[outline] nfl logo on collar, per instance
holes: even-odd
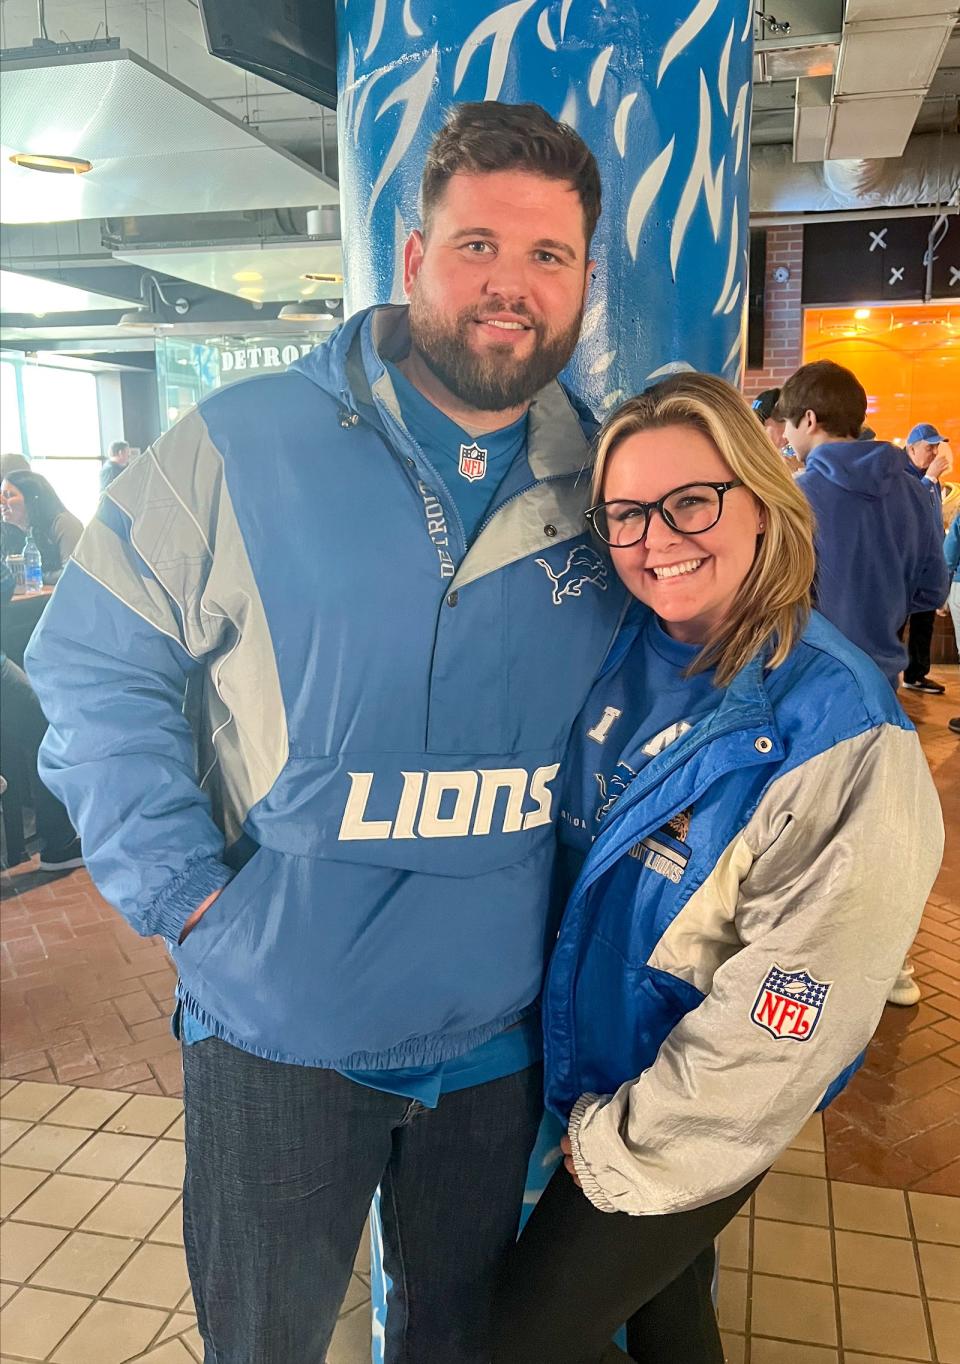
[[[461,444],[460,449],[458,473],[465,479],[471,482],[483,479],[487,468],[487,450],[480,447],[475,443],[469,446]]]

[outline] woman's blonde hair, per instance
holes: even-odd
[[[786,659],[806,624],[811,606],[811,586],[814,574],[813,517],[808,502],[791,477],[782,458],[739,393],[723,380],[708,374],[683,373],[667,379],[626,402],[607,419],[598,437],[593,477],[592,502],[600,502],[610,459],[619,446],[634,433],[674,426],[693,428],[708,437],[732,472],[763,507],[765,530],[758,538],[756,557],[725,618],[710,634],[689,670],[694,673],[715,666],[717,685],[725,686],[761,650],[769,646],[768,667],[777,667]]]

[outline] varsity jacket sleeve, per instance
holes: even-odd
[[[250,573],[226,489],[221,456],[212,443],[201,415],[194,411],[175,426],[109,489],[69,562],[27,651],[27,669],[50,724],[38,764],[44,781],[65,804],[82,839],[84,858],[98,887],[139,932],[177,940],[191,911],[231,877],[222,859],[225,837],[200,786],[195,738],[183,710],[188,679],[205,667],[214,679],[223,658],[236,653],[247,625],[238,602],[252,615]]]
[[[609,1096],[582,1095],[568,1120],[574,1161],[584,1192],[598,1209],[639,1215],[664,1214],[704,1206],[741,1188],[775,1161],[823,1099],[833,1081],[855,1061],[870,1039],[912,938],[940,863],[944,835],[937,796],[915,732],[886,724],[838,744],[773,782],[754,813],[656,946],[650,965],[685,975],[706,997],[674,1027],[650,1069]],[[776,973],[806,972],[818,984],[813,1008],[764,1008],[765,987]],[[717,944],[731,938],[740,942],[719,966]]]

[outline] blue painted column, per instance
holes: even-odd
[[[600,414],[665,372],[682,368],[710,370],[738,383],[745,339],[749,145],[753,4],[742,0],[665,0],[641,5],[625,0],[391,0],[342,0],[338,9],[340,185],[348,310],[402,298],[402,243],[418,220],[418,188],[425,153],[450,104],[486,99],[538,103],[580,132],[598,158],[605,204],[593,247],[598,269],[577,354],[564,378]]]
[[[578,350],[564,378],[600,415],[660,376],[682,369],[708,370],[739,384],[745,344],[753,3],[746,0],[657,0],[641,6],[628,0],[475,0],[340,0],[338,14],[340,191],[348,312],[377,302],[402,301],[402,246],[410,230],[419,225],[418,190],[425,154],[450,105],[465,101],[536,102],[580,132],[598,159],[603,185],[603,212],[592,249],[598,264]],[[561,1127],[549,1118],[531,1160],[525,1211],[533,1205],[558,1163]],[[386,1286],[376,1205],[372,1219],[373,1361],[382,1361]]]

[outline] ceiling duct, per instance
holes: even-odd
[[[900,157],[914,128],[958,18],[958,0],[847,0],[832,83],[814,78],[825,74],[809,69],[797,72],[794,159],[799,162]]]
[[[887,210],[915,211],[920,206],[943,208],[960,206],[960,134],[939,135],[930,133],[911,138],[902,157],[896,160],[857,160],[835,163],[795,164],[789,144],[752,147],[751,155],[750,220],[772,219],[779,215],[871,210],[879,214]]]
[[[771,82],[832,75],[835,69],[840,40],[840,33],[800,34],[758,40],[755,46],[755,75],[760,82]]]

